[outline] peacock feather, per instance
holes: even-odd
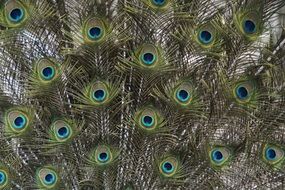
[[[0,168],[0,189],[81,190],[101,189],[116,190],[158,190],[257,189],[285,189],[285,29],[285,0],[87,0],[0,0]]]

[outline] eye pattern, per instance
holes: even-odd
[[[159,52],[157,47],[151,44],[144,44],[138,51],[138,53],[137,58],[141,60],[140,61],[143,67],[151,68],[156,66],[158,62],[159,58]]]
[[[44,188],[51,189],[49,188],[54,188],[56,185],[58,181],[58,177],[56,172],[54,172],[56,171],[50,168],[44,168],[40,169],[37,173],[38,184],[42,189],[42,185]]]
[[[246,34],[252,34],[256,32],[256,26],[255,22],[249,19],[245,19],[243,23],[243,29]]]
[[[151,65],[155,62],[155,58],[156,59],[154,54],[149,52],[146,52],[148,53],[144,53],[142,56],[142,60],[144,64],[145,63],[147,65]]]
[[[109,156],[108,152],[102,152],[98,154],[98,160],[103,163],[108,161],[109,160]]]
[[[246,87],[242,86],[240,86],[236,88],[236,93],[238,98],[243,100],[244,99],[248,98],[249,93]]]
[[[167,2],[164,0],[152,0],[153,4],[158,6],[162,6]]]
[[[209,154],[211,162],[213,165],[214,166],[218,166],[220,167],[224,165],[229,159],[231,155],[230,150],[225,147],[217,147],[219,148],[215,148],[211,150]]]
[[[9,17],[10,21],[17,23],[23,20],[24,16],[24,10],[21,8],[15,8],[11,10],[9,14]]]
[[[174,167],[173,164],[167,161],[162,163],[162,168],[163,172],[170,174],[171,173],[174,171]]]
[[[212,157],[213,161],[214,161],[218,163],[224,160],[224,157],[222,152],[218,150],[216,150],[212,152]]]
[[[154,122],[154,118],[152,116],[146,115],[142,117],[142,124],[146,127],[148,128],[149,127],[153,126]]]
[[[91,17],[85,22],[83,32],[83,37],[85,42],[90,43],[98,42],[102,40],[106,35],[106,29],[107,29],[104,21],[101,19],[97,17]]]
[[[247,102],[251,100],[255,91],[255,87],[254,84],[251,83],[247,81],[246,82],[242,82],[236,85],[234,89],[234,95],[237,100],[242,103],[243,103]]]
[[[176,174],[178,166],[178,160],[174,157],[169,157],[165,159],[160,162],[159,166],[159,170],[162,175],[166,177],[171,177]]]
[[[60,128],[59,128],[57,132],[58,137],[61,138],[65,138],[69,136],[69,129],[65,126]]]
[[[17,116],[14,120],[13,125],[14,128],[19,129],[23,129],[25,126],[27,121],[26,120],[25,116],[21,115]]]
[[[55,136],[57,141],[61,142],[65,142],[65,141],[69,140],[73,132],[72,128],[71,127],[66,121],[62,120],[56,120],[52,125],[52,130]]]
[[[101,102],[105,100],[106,98],[106,94],[108,94],[104,91],[106,90],[100,89],[96,89],[95,91],[94,89],[93,95],[93,99],[96,101]]]
[[[189,92],[183,89],[181,89],[176,92],[176,97],[179,101],[184,102],[188,101],[190,99],[190,95]]]
[[[189,105],[192,101],[192,97],[193,97],[192,93],[192,89],[191,84],[187,82],[184,82],[182,83],[175,88],[174,93],[174,100],[180,105]]]
[[[44,179],[44,183],[47,185],[50,185],[54,183],[55,181],[55,175],[52,173],[47,173],[49,174],[45,175]]]
[[[111,151],[110,148],[104,145],[100,145],[102,146],[98,146],[95,151],[95,162],[100,165],[107,165],[109,163],[113,160],[113,156]]]
[[[211,32],[206,30],[203,30],[199,32],[199,34],[198,38],[200,42],[204,44],[208,44],[212,42],[213,40],[213,36]]]
[[[36,70],[39,79],[40,79],[41,82],[46,83],[50,83],[50,82],[55,80],[59,75],[59,67],[56,63],[51,60],[47,58],[43,58],[39,60],[38,61],[36,64],[37,68],[37,72]]]
[[[12,110],[7,113],[7,117],[6,119],[8,128],[6,128],[12,131],[12,132],[17,133],[17,134],[22,132],[26,130],[29,124],[29,120],[27,114],[24,113],[24,112],[16,110]]]
[[[88,30],[88,34],[89,38],[97,40],[95,39],[99,39],[102,35],[102,29],[99,27],[92,27]]]
[[[53,79],[54,75],[55,77],[55,69],[53,67],[49,66],[44,68],[43,68],[41,72],[42,78],[46,80],[50,80]]]
[[[151,107],[148,107],[138,112],[138,117],[136,121],[138,122],[142,129],[147,130],[152,130],[158,127],[159,121],[158,121],[160,117],[159,113]]]
[[[268,163],[272,165],[276,165],[277,164],[283,160],[284,160],[285,156],[284,150],[281,148],[277,146],[271,145],[267,145],[264,147],[263,154],[263,159]]]
[[[7,177],[8,179],[6,172],[4,170],[0,170],[0,188],[5,186],[7,183]]]

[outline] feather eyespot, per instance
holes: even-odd
[[[158,62],[158,50],[154,45],[150,44],[146,44],[140,49],[139,54],[139,58],[142,64],[142,66],[147,67],[154,67]]]
[[[23,21],[24,15],[24,10],[21,8],[15,8],[11,10],[9,14],[9,19],[13,22],[17,23],[21,21],[22,19]]]
[[[106,98],[107,94],[104,89],[97,89],[93,91],[93,98],[95,101],[100,102],[104,101]]]
[[[220,167],[224,165],[225,165],[226,162],[229,161],[230,157],[231,157],[231,153],[229,149],[225,147],[218,147],[213,149],[209,152],[210,160],[213,166],[217,166]]]
[[[49,189],[53,188],[57,185],[58,181],[58,177],[56,171],[52,169],[48,168],[41,168],[37,173],[37,178],[39,187],[41,187]]]
[[[283,149],[277,146],[271,145],[266,145],[263,150],[263,158],[268,164],[272,165],[276,165],[282,162],[282,159],[284,162],[285,154],[285,153]]]
[[[178,160],[174,157],[169,157],[165,159],[160,162],[159,170],[162,175],[166,177],[172,177],[176,173],[178,165]]]
[[[93,86],[91,88],[91,98],[94,103],[99,104],[103,104],[106,100],[107,102],[108,96],[109,98],[109,93],[107,85],[103,82],[98,81],[96,82],[95,82]]]
[[[8,177],[7,173],[3,170],[0,170],[0,188],[1,188],[5,187],[8,181]]]
[[[148,128],[149,127],[153,126],[154,122],[154,118],[152,116],[146,115],[142,117],[142,124],[146,127]]]
[[[254,83],[253,83],[249,81],[243,81],[245,82],[240,82],[235,86],[234,91],[234,95],[238,102],[245,103],[251,100],[256,90],[255,91],[255,87]]]
[[[155,61],[156,57],[153,53],[149,52],[145,52],[147,53],[142,54],[141,59],[145,65],[152,65]]]
[[[100,161],[102,163],[107,162],[109,159],[109,153],[107,152],[102,152],[98,154],[98,161]]]
[[[190,93],[186,90],[182,89],[178,89],[180,90],[177,90],[176,94],[176,98],[181,102],[185,102],[189,100],[191,97]]]
[[[175,93],[174,95],[174,99],[178,104],[185,105],[189,105],[191,103],[192,99],[192,88],[190,84],[191,83],[184,82],[182,83],[176,87],[174,93]]]
[[[65,142],[71,139],[71,135],[72,136],[74,132],[71,126],[66,121],[62,120],[57,120],[52,124],[52,128],[51,130],[53,131],[55,139],[58,142]]]
[[[166,4],[166,0],[152,0],[153,4],[157,6],[162,6]]]
[[[100,38],[102,35],[102,29],[100,27],[96,26],[95,27],[91,27],[88,31],[88,34],[89,38],[94,39],[95,39],[95,40]]]
[[[113,160],[113,156],[111,151],[110,148],[104,145],[100,146],[99,145],[95,151],[95,156],[94,154],[95,160],[95,162],[100,165],[105,165],[109,163]]]
[[[255,22],[249,19],[245,19],[243,22],[243,29],[246,34],[252,34],[256,32],[256,26]]]
[[[47,84],[53,81],[59,77],[60,73],[59,65],[58,65],[54,62],[51,60],[47,58],[43,58],[39,60],[38,61],[36,64],[36,68],[38,79],[42,82],[40,83],[45,83]]]
[[[105,36],[106,34],[106,26],[105,22],[101,19],[96,17],[91,17],[85,22],[83,32],[84,41],[88,43],[92,43],[101,41]]]
[[[207,30],[201,30],[199,33],[199,34],[198,38],[201,43],[206,45],[211,43],[213,40],[213,36],[211,32]]]
[[[139,115],[140,121],[140,125],[143,129],[150,130],[151,130],[157,127],[158,124],[157,121],[158,116],[156,112],[150,108],[147,108],[142,111],[141,112]]]
[[[27,10],[22,2],[14,0],[9,0],[5,3],[4,12],[5,17],[8,27],[17,27],[21,25],[26,20],[28,15]]]
[[[49,66],[48,66],[44,68],[43,68],[41,72],[41,74],[42,78],[46,80],[50,80],[53,79],[54,75],[55,77],[55,69],[53,67]]]
[[[15,110],[8,112],[7,116],[7,118],[9,128],[14,132],[19,133],[23,132],[28,126],[29,125],[29,121],[28,117],[24,112],[16,110]]]

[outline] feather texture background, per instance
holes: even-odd
[[[97,189],[168,189],[285,189],[285,47],[284,27],[285,1],[279,0],[90,0],[0,0],[0,110],[1,116],[0,139],[0,189],[54,189],[58,190]]]

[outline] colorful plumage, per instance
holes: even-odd
[[[0,189],[81,190],[101,189],[120,190],[158,190],[238,189],[285,189],[285,183],[285,32],[285,0],[261,1],[257,0],[74,0],[0,0],[0,117]]]

